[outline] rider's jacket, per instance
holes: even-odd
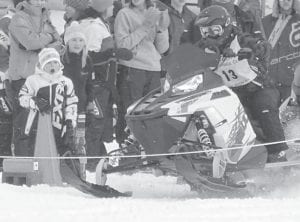
[[[221,57],[217,68],[215,71],[222,79],[225,85],[229,87],[238,87],[243,86],[255,80],[257,76],[257,67],[253,66],[250,65],[247,59],[238,60],[238,56],[228,57],[221,55]],[[240,45],[236,36],[230,45],[230,49],[232,50],[234,54],[237,54],[240,49],[241,49]],[[260,84],[262,83],[258,83],[256,84]]]
[[[254,37],[247,33],[240,33],[237,31],[233,38],[230,39],[230,41],[225,48],[221,51],[221,55],[219,63],[217,69],[214,71],[223,79],[224,83],[230,87],[239,87],[252,83],[259,87],[268,87],[273,86],[273,81],[269,76],[267,71],[270,52],[270,48],[269,43],[261,38]],[[251,56],[243,59],[239,60],[238,55],[240,50],[246,48],[251,49]],[[229,50],[232,52],[230,57],[225,52]]]

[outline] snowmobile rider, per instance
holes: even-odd
[[[13,0],[15,1],[9,0],[0,2],[0,47],[0,142],[1,140],[0,149],[0,156],[11,156],[12,154],[11,150],[12,134],[12,110],[10,96],[11,92],[11,88],[9,82],[7,74],[9,64],[9,60],[10,52],[9,54],[10,47],[9,32],[8,28],[12,18],[15,13],[14,7],[19,1]],[[2,159],[0,159],[0,166],[2,166]],[[6,14],[2,15],[2,12]]]
[[[202,2],[203,7],[207,7],[213,5],[218,5],[224,7],[228,12],[234,19],[234,24],[240,28],[243,32],[248,32],[252,34],[257,35],[260,37],[264,37],[264,33],[263,28],[260,21],[258,21],[257,17],[256,19],[252,12],[241,7],[242,6],[244,6],[240,4],[236,4],[235,1],[231,0],[203,0],[203,4]]]
[[[246,110],[248,115],[259,122],[264,135],[263,142],[285,141],[285,136],[279,118],[279,92],[274,86],[273,82],[267,74],[267,66],[270,49],[269,43],[263,39],[258,37],[253,34],[242,32],[240,28],[234,25],[235,23],[234,19],[223,6],[214,5],[208,7],[201,12],[196,19],[195,24],[199,29],[201,36],[199,43],[199,47],[208,50],[220,51],[220,61],[214,72],[221,77],[225,85],[231,88],[238,96]],[[267,162],[272,162],[287,161],[285,151],[289,147],[284,143],[272,145],[267,146],[268,156]]]
[[[76,125],[77,115],[77,105],[78,99],[74,92],[73,82],[67,77],[63,76],[62,70],[63,66],[61,62],[59,53],[54,48],[44,48],[39,54],[39,60],[35,74],[28,77],[20,91],[19,96],[20,105],[27,110],[27,117],[24,121],[23,132],[21,133],[25,136],[35,136],[36,123],[35,119],[37,119],[38,113],[52,113],[52,123],[54,135],[58,153],[62,155],[69,150],[73,151],[74,145],[74,129]],[[28,143],[29,147],[21,147],[28,150],[27,156],[33,155],[34,149],[34,140],[32,145]]]

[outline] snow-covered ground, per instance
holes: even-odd
[[[79,222],[94,222],[105,221],[109,222],[120,221],[140,222],[149,221],[153,222],[164,221],[179,221],[183,222],[187,221],[210,222],[278,222],[296,222],[300,221],[300,173],[297,171],[295,176],[290,178],[289,183],[280,185],[271,192],[254,198],[242,199],[206,199],[202,198],[195,192],[190,191],[189,186],[184,184],[176,184],[176,177],[166,176],[156,177],[151,174],[141,173],[130,175],[113,174],[108,176],[108,185],[109,185],[121,191],[133,191],[133,196],[129,198],[121,198],[107,199],[95,198],[80,192],[70,187],[50,187],[46,185],[33,186],[29,188],[25,186],[21,187],[4,184],[0,184],[0,222],[39,222],[43,221],[48,222],[58,222],[62,221]],[[63,23],[62,19],[63,12],[53,12],[52,17],[61,34]],[[95,182],[95,174],[88,173],[88,179]],[[111,144],[108,146],[112,149],[116,144]],[[291,134],[295,133],[298,130],[290,130]]]
[[[107,184],[121,191],[133,191],[133,196],[129,198],[120,198],[106,199],[96,198],[82,193],[70,187],[51,187],[47,185],[41,185],[30,187],[22,187],[4,184],[0,184],[0,222],[13,222],[18,221],[27,222],[38,222],[42,221],[51,222],[70,221],[74,222],[123,221],[137,222],[146,221],[178,221],[231,222],[235,221],[254,222],[284,222],[298,222],[300,219],[300,173],[296,171],[287,184],[278,185],[272,192],[253,198],[243,199],[208,199],[202,198],[196,192],[190,191],[189,185],[176,183],[177,178],[170,176],[165,176],[157,177],[148,173],[137,173],[130,175],[113,174],[109,175]],[[95,181],[95,173],[88,173],[88,180]],[[109,144],[109,148],[113,148],[116,144]]]

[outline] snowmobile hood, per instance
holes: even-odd
[[[224,85],[221,78],[210,69],[218,66],[219,54],[212,52],[207,52],[191,44],[183,44],[176,49],[173,53],[163,59],[162,63],[167,71],[167,78],[171,85],[169,90],[165,91],[163,89],[159,88],[153,91],[130,106],[127,111],[128,117],[132,115],[136,117],[138,116],[142,118],[152,118],[157,116],[166,115],[167,109],[163,108],[164,105],[181,98],[188,98],[193,95],[197,95],[197,96],[205,94],[207,90],[219,87]]]

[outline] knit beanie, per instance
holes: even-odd
[[[64,40],[65,44],[67,44],[69,40],[73,39],[74,38],[82,38],[86,43],[86,37],[82,30],[81,26],[80,25],[77,21],[73,21],[70,25],[70,26],[67,27],[64,35]]]
[[[64,0],[65,5],[70,6],[77,10],[84,10],[88,8],[89,6],[89,4],[90,0]]]
[[[91,0],[91,7],[97,11],[99,12],[103,12],[108,8],[113,5],[113,0]]]
[[[39,67],[42,71],[43,70],[45,66],[48,62],[55,61],[59,62],[62,66],[60,59],[60,56],[56,49],[52,48],[44,48],[39,54]]]

